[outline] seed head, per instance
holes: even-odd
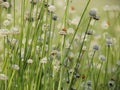
[[[90,10],[89,13],[90,17],[96,17],[97,13],[96,9],[94,8]]]
[[[55,22],[58,18],[57,15],[54,14],[52,18]]]
[[[54,5],[50,5],[48,8],[49,11],[51,12],[55,12],[56,11],[56,7]]]
[[[33,60],[32,59],[28,59],[27,62],[28,64],[32,64],[33,62]]]
[[[115,83],[115,81],[114,80],[110,80],[108,83],[109,88],[110,87],[114,87]]]
[[[103,55],[100,55],[99,58],[101,61],[105,61],[106,59],[107,58]]]
[[[4,8],[8,9],[10,6],[9,2],[3,2],[2,5]]]
[[[9,78],[4,74],[0,74],[0,80],[7,80]]]
[[[19,66],[15,64],[13,64],[12,67],[14,70],[19,70]]]
[[[93,48],[93,50],[97,51],[98,49],[99,51],[99,46],[98,45],[94,45]]]

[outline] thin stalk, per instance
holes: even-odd
[[[99,78],[101,71],[103,64],[103,63],[102,61],[98,74],[97,79],[95,83],[95,90],[97,90],[97,86],[98,84]]]
[[[74,81],[73,77],[75,73],[75,71],[77,64],[79,61],[79,60],[83,46],[85,42],[85,39],[87,35],[86,33],[88,30],[90,23],[92,19],[91,17],[90,17],[87,27],[85,33],[81,46],[79,52],[79,54],[75,62],[74,69],[73,67],[74,70],[71,77],[70,82],[68,89],[69,90],[70,90],[72,83],[73,85],[73,79]]]
[[[15,0],[14,1],[14,6],[13,4],[14,8],[14,13],[13,11],[14,15],[14,27],[15,25],[15,8],[16,10],[15,6],[15,2],[16,4]]]
[[[58,88],[58,90],[61,90],[62,76],[63,74],[63,49],[64,41],[64,37],[63,35],[61,42],[62,40],[61,47],[61,64],[62,66],[60,68],[60,78]]]
[[[8,90],[12,90],[9,88],[11,88],[12,80],[14,76],[16,71],[14,70],[10,79],[8,85]]]
[[[76,35],[78,31],[82,21],[85,13],[88,7],[91,0],[89,0],[86,5],[84,9],[80,19],[76,29],[75,28],[75,32],[70,43],[69,48],[66,53],[64,57],[64,60],[66,58],[68,54],[72,44]]]
[[[104,79],[104,83],[106,86],[107,79],[108,67],[109,55],[110,50],[110,46],[108,46],[107,54],[107,58],[106,56],[107,60],[105,68],[105,74]]]

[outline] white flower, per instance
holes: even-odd
[[[33,62],[33,60],[32,59],[28,59],[27,62],[28,64],[32,64]]]
[[[53,55],[53,56],[58,54],[58,51],[56,50],[52,50],[51,55]]]
[[[59,70],[60,66],[60,61],[58,60],[54,60],[53,62],[53,66],[54,70]]]
[[[67,31],[68,34],[73,34],[74,33],[74,29],[72,28],[68,28]]]
[[[7,14],[7,19],[11,21],[13,20],[12,14]]]
[[[61,30],[59,33],[61,35],[66,35],[67,34],[66,31]]]
[[[49,11],[51,12],[55,12],[56,11],[56,7],[54,5],[50,5],[48,8]]]
[[[4,26],[7,26],[11,24],[12,23],[8,20],[5,20],[3,23]]]
[[[77,16],[71,20],[70,23],[74,25],[78,25],[80,19],[81,18]]]
[[[0,29],[0,35],[6,35],[10,34],[10,31],[7,29]]]
[[[17,27],[12,27],[10,31],[11,34],[19,34],[20,33]]]
[[[82,49],[82,51],[86,51],[87,47],[85,46],[83,46]]]
[[[0,74],[0,80],[7,80],[9,78],[4,74]]]
[[[15,64],[13,64],[12,67],[14,70],[19,70],[19,66]]]
[[[9,2],[3,2],[2,5],[3,7],[7,8],[11,7],[10,6]]]
[[[106,59],[107,58],[103,55],[100,55],[99,58],[101,61],[105,61]]]
[[[103,21],[101,25],[102,28],[104,29],[108,29],[109,27],[108,23],[106,22],[108,21]]]
[[[110,6],[109,5],[105,5],[103,8],[104,11],[109,11],[110,10]]]
[[[43,57],[45,58],[42,58],[40,62],[43,64],[47,63],[47,57]]]

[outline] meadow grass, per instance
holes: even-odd
[[[101,6],[98,4],[101,8],[95,8],[93,3],[96,3],[92,0],[81,1],[81,6],[79,6],[77,2],[73,0],[64,0],[66,1],[58,0],[60,1],[52,0],[0,0],[0,90],[120,90],[120,35],[119,37],[120,29],[120,6],[116,5],[109,5]],[[80,8],[79,12],[75,7]],[[101,10],[102,14],[98,11]]]

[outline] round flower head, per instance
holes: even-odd
[[[103,55],[100,55],[99,58],[101,61],[105,61],[106,59],[107,58]]]
[[[92,81],[88,80],[90,81],[87,81],[86,84],[87,86],[91,86],[92,85]]]
[[[47,57],[43,57],[45,58],[42,58],[40,62],[43,64],[47,63]]]
[[[114,80],[110,80],[108,83],[108,86],[112,88],[113,86],[114,88],[115,82]]]
[[[19,70],[19,66],[15,64],[11,66],[13,67],[12,68],[15,70]]]
[[[2,5],[4,8],[8,9],[10,6],[9,2],[3,2]]]
[[[72,28],[68,28],[67,33],[68,34],[73,34],[74,33],[74,29]]]
[[[55,12],[56,11],[56,7],[54,5],[50,5],[48,8],[49,11],[51,12]]]
[[[93,35],[93,31],[91,30],[89,30],[85,33],[88,35]]]
[[[94,17],[92,18],[96,17],[97,13],[96,9],[94,8],[90,10],[89,13],[90,17]]]
[[[106,43],[109,47],[110,46],[112,45],[112,40],[110,39],[106,39]]]
[[[99,51],[99,46],[98,45],[94,45],[93,48],[93,50],[97,51],[98,49]]]
[[[32,64],[33,62],[33,60],[32,59],[28,59],[27,62],[28,64]]]
[[[0,74],[0,80],[7,80],[9,78],[4,74]]]
[[[52,18],[55,22],[58,18],[57,15],[54,14]]]

